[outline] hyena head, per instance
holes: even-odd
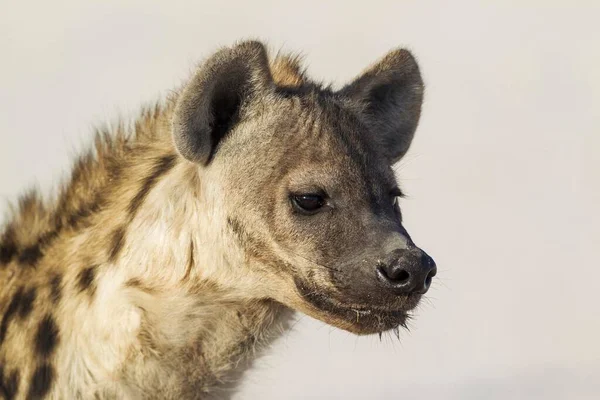
[[[336,92],[307,80],[294,58],[278,58],[270,62],[263,45],[257,42],[244,42],[232,48],[223,49],[207,60],[179,96],[173,119],[174,142],[181,155],[195,164],[202,178],[202,195],[211,205],[213,229],[221,229],[227,254],[238,254],[236,261],[222,264],[219,271],[205,272],[220,284],[258,298],[269,298],[340,328],[359,334],[377,333],[404,325],[408,312],[415,307],[430,285],[436,269],[433,259],[414,244],[404,227],[397,199],[401,195],[391,166],[407,152],[419,120],[424,86],[415,60],[407,50],[392,51],[351,83]]]

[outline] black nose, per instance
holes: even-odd
[[[436,264],[432,258],[422,250],[416,248],[409,250],[402,249],[394,251],[386,261],[379,264],[377,268],[377,275],[384,285],[398,294],[403,294],[416,293],[423,294],[427,292],[431,284],[433,278],[437,272]]]

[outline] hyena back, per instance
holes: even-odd
[[[393,50],[340,91],[310,81],[294,56],[278,56],[270,60],[262,43],[249,41],[215,52],[166,104],[144,111],[129,134],[124,127],[97,136],[95,150],[77,160],[71,178],[51,205],[33,192],[23,196],[0,238],[0,396],[6,399],[145,398],[168,399],[226,397],[228,387],[258,346],[282,333],[291,310],[298,310],[332,325],[357,334],[378,333],[400,327],[427,290],[436,271],[434,261],[413,243],[402,224],[397,198],[401,195],[391,167],[408,150],[420,117],[423,88],[418,66],[408,50]]]

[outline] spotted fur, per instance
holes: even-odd
[[[0,399],[137,399],[225,398],[257,350],[284,331],[292,308],[336,326],[363,335],[402,325],[405,314],[419,299],[380,296],[366,286],[345,288],[339,266],[378,255],[357,252],[369,228],[380,243],[407,243],[385,191],[397,185],[390,166],[407,151],[420,113],[422,85],[415,60],[404,49],[393,52],[338,93],[308,80],[297,56],[281,54],[270,60],[263,45],[257,42],[245,42],[218,51],[201,65],[196,74],[167,100],[144,110],[132,126],[98,131],[93,150],[80,157],[54,200],[46,200],[33,190],[22,196],[0,234]],[[355,214],[334,216],[323,226],[323,218],[290,220],[289,203],[281,199],[283,189],[306,190],[307,176],[320,185],[340,184],[338,191],[354,204]],[[345,274],[359,283],[361,271],[350,268]],[[355,320],[359,308],[365,317]]]

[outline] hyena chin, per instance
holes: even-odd
[[[420,115],[424,87],[416,61],[404,48],[392,51],[338,91],[309,80],[296,56],[278,55],[270,60],[263,44],[250,40],[218,51],[201,64],[194,76],[164,104],[144,111],[131,128],[122,127],[98,134],[94,150],[77,160],[71,177],[52,202],[43,200],[33,191],[22,197],[0,236],[0,396],[6,399],[127,398],[200,398],[229,396],[228,388],[243,370],[255,348],[277,336],[287,325],[289,310],[298,310],[331,325],[358,334],[380,333],[401,326],[429,287],[437,269],[433,259],[415,245],[403,226],[398,200],[401,194],[391,166],[408,152]]]

